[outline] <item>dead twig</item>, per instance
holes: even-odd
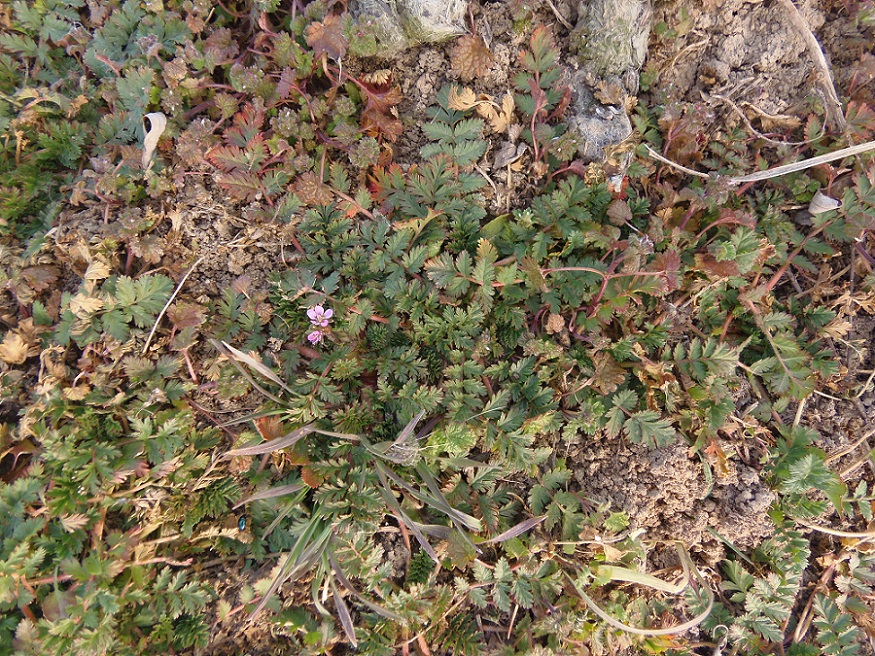
[[[174,300],[180,291],[182,287],[188,278],[194,271],[197,266],[201,263],[206,256],[201,256],[192,266],[182,279],[165,305],[162,309],[155,321],[149,335],[143,348],[141,354],[145,354],[157,329],[160,322],[170,305]]]
[[[574,29],[574,26],[562,15],[554,4],[551,0],[546,0],[548,4],[552,10],[554,14],[563,26],[570,31]]]
[[[718,94],[711,94],[710,98],[719,100],[727,104],[732,110],[744,123],[748,130],[758,138],[778,146],[804,146],[819,140],[819,139],[794,142],[795,141],[783,141],[770,138],[755,128],[748,117],[738,105],[728,97]],[[760,112],[754,105],[747,103],[750,106]]]
[[[790,164],[771,168],[752,174],[736,177],[727,178],[728,184],[735,185],[760,181],[803,170],[822,164],[827,163],[873,150],[875,150],[875,140],[864,143]],[[690,169],[666,158],[657,152],[648,145],[644,144],[645,149],[651,157],[686,173],[702,178],[716,178],[716,175],[711,175]]]

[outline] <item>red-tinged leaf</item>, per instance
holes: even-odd
[[[320,487],[324,480],[322,476],[317,473],[311,468],[308,466],[301,467],[301,479],[304,484],[313,489]]]
[[[484,42],[481,37],[469,34],[460,37],[450,52],[450,58],[452,69],[458,73],[463,81],[470,82],[474,79],[486,75],[494,62],[494,56]]]
[[[247,103],[240,112],[235,115],[233,121],[233,126],[229,128],[225,131],[224,137],[227,144],[244,148],[261,132],[264,122],[264,112],[262,108],[256,107],[251,103]]]
[[[342,21],[338,15],[330,14],[321,22],[317,21],[310,24],[306,29],[305,34],[307,43],[313,50],[317,58],[324,55],[333,60],[338,60],[345,55],[348,45],[348,41],[344,35]]]
[[[703,451],[709,456],[713,463],[719,477],[723,478],[729,475],[728,459],[722,447],[716,439],[711,438],[709,445]]]
[[[535,115],[537,115],[547,106],[547,99],[545,93],[534,79],[530,77],[528,81],[535,108]]]
[[[846,119],[849,134],[861,142],[869,140],[875,127],[875,113],[866,103],[854,101],[850,101],[847,106]]]
[[[376,111],[372,111],[365,109],[362,114],[361,119],[362,130],[369,136],[376,138],[383,137],[392,142],[396,142],[403,132],[403,123],[396,117],[389,114],[384,114]]]
[[[240,200],[250,202],[254,200],[263,194],[259,176],[249,172],[236,171],[228,173],[220,173],[216,175],[216,182],[234,198]]]
[[[197,327],[203,324],[206,319],[207,312],[206,308],[198,304],[182,301],[176,303],[168,308],[167,315],[171,322],[177,330]]]
[[[738,264],[735,260],[718,261],[714,256],[709,253],[704,253],[695,255],[695,264],[696,268],[704,272],[713,279],[718,279],[740,275]]]
[[[666,293],[672,291],[679,289],[678,278],[678,272],[680,268],[681,262],[678,252],[671,250],[657,254],[653,261],[652,270],[665,272]]]
[[[554,109],[547,118],[548,121],[557,120],[561,120],[570,104],[572,99],[571,91],[570,87],[566,86],[565,85],[562,96]]]
[[[267,158],[267,154],[261,133],[253,137],[244,149],[237,146],[222,146],[214,148],[208,155],[209,161],[224,172],[242,171],[255,172],[260,172]]]
[[[277,93],[281,99],[288,99],[292,89],[296,88],[294,71],[290,68],[286,67],[281,72],[279,81],[277,85]]]
[[[274,416],[257,417],[253,422],[258,432],[265,441],[273,440],[282,436],[284,432],[284,426],[281,418]]]
[[[571,173],[584,180],[589,173],[587,164],[580,160],[574,160],[563,168],[561,172],[566,172]]]

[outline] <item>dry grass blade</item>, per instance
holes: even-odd
[[[869,541],[875,538],[875,530],[860,532],[853,532],[841,531],[827,527],[807,522],[798,518],[794,518],[795,521],[809,529],[831,536],[849,539],[857,539],[863,541]]]
[[[280,438],[252,446],[232,450],[224,454],[223,458],[228,459],[237,456],[245,456],[260,455],[273,452],[293,445],[308,434],[316,432],[312,425],[306,425]]]
[[[487,544],[500,543],[512,539],[528,531],[546,520],[547,515],[531,518],[522,522],[493,538],[484,541],[480,544]]]
[[[411,530],[423,549],[432,559],[436,563],[440,563],[438,556],[421,531],[418,524],[406,515],[395,497],[386,477],[378,466],[377,472],[381,482],[382,486],[380,490],[387,504],[395,515],[399,522],[404,524]]]
[[[709,616],[714,604],[714,595],[706,581],[692,563],[689,556],[679,542],[674,545],[679,555],[685,576],[685,583],[689,583],[690,573],[708,594],[708,604],[704,611],[695,617],[679,625],[662,629],[642,629],[625,624],[615,619],[600,607],[582,590],[577,587],[571,577],[566,575],[578,593],[592,611],[608,624],[618,629],[641,636],[656,636],[680,634],[699,625]],[[630,581],[670,592],[674,591],[675,587],[648,575],[644,575],[640,580]],[[687,585],[683,585],[678,592],[682,591]],[[658,581],[658,587],[652,584]],[[624,578],[620,580],[628,580]]]
[[[305,488],[302,484],[292,484],[283,486],[275,487],[255,494],[241,501],[232,507],[234,510],[254,501],[269,499],[296,493]]]
[[[245,364],[257,372],[264,377],[280,387],[287,392],[291,393],[291,391],[285,383],[271,370],[258,360],[222,341],[221,344],[225,349],[239,361]]]
[[[379,605],[372,602],[359,593],[345,575],[342,570],[338,565],[333,556],[328,554],[328,562],[334,575],[347,591],[355,596],[357,600],[378,614],[394,621],[403,622],[403,617],[388,610]]]
[[[448,500],[445,498],[437,482],[431,473],[422,463],[416,465],[416,470],[434,497],[434,499],[430,499],[425,495],[421,493],[417,493],[417,498],[424,502],[429,504],[445,513],[452,520],[457,524],[461,524],[460,528],[479,532],[483,530],[480,521],[476,518],[452,507]],[[404,487],[414,493],[418,492],[407,486]]]
[[[285,582],[295,580],[308,570],[319,557],[327,546],[331,536],[331,525],[322,526],[322,520],[315,516],[303,531],[283,563],[279,567],[276,575],[259,603],[250,615],[250,622],[262,611],[272,597]],[[322,528],[321,532],[314,538],[320,527]]]
[[[357,642],[353,620],[345,601],[332,580],[330,586],[341,625],[353,648],[357,647]]]

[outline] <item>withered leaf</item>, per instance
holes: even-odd
[[[463,81],[470,81],[487,73],[494,62],[494,56],[480,37],[468,34],[460,37],[450,52],[451,65],[454,71],[458,73]]]
[[[61,525],[67,532],[72,533],[87,526],[89,522],[88,518],[85,514],[79,513],[69,515],[64,515],[60,517]]]
[[[300,175],[293,186],[294,191],[302,203],[311,206],[318,206],[330,204],[334,198],[334,195],[329,187],[319,179],[319,177],[311,170]]]
[[[163,256],[165,241],[163,237],[156,235],[147,235],[130,241],[130,247],[133,254],[150,264],[156,264],[160,262]]]
[[[448,97],[448,108],[459,111],[467,111],[479,104],[480,101],[474,91],[468,87],[464,87],[460,90],[457,86],[453,85],[450,89]]]
[[[6,333],[3,341],[0,345],[0,359],[8,364],[17,365],[24,363],[28,356],[29,347],[23,338],[17,333],[11,331]]]
[[[167,315],[170,320],[176,329],[180,330],[186,328],[199,326],[203,324],[206,318],[206,309],[201,305],[184,301],[180,301],[172,305],[168,308]]]
[[[624,225],[632,219],[632,213],[627,202],[621,199],[614,199],[609,205],[606,212],[611,224],[618,226]]]
[[[717,279],[735,276],[740,274],[737,262],[733,260],[719,261],[710,253],[701,253],[695,255],[695,260],[696,268],[704,272],[712,278]]]
[[[652,268],[656,271],[663,271],[665,275],[666,292],[673,291],[679,288],[678,273],[681,263],[679,255],[675,250],[671,250],[659,253],[654,257]]]
[[[88,296],[82,293],[78,293],[70,300],[69,307],[70,311],[79,319],[86,319],[104,307],[104,302],[98,298]]]
[[[86,282],[98,282],[108,278],[111,273],[111,269],[105,262],[95,259],[89,263],[83,278]]]
[[[593,363],[595,367],[595,374],[592,385],[603,394],[611,394],[625,381],[626,373],[624,369],[620,367],[611,355],[607,352],[599,351],[592,356]]]
[[[392,71],[389,69],[380,69],[367,73],[362,76],[362,81],[368,84],[378,87],[388,85],[392,79]]]
[[[59,268],[49,265],[36,265],[22,270],[20,274],[33,291],[39,292],[48,288],[59,279]]]
[[[339,16],[334,14],[330,14],[321,22],[317,21],[310,24],[305,31],[307,44],[313,49],[315,56],[320,57],[324,55],[333,60],[339,60],[345,55],[348,45],[348,39],[344,36],[342,22]]]
[[[496,154],[493,166],[498,169],[503,168],[511,164],[519,159],[524,154],[528,147],[525,143],[515,144],[510,141],[506,141]]]
[[[554,334],[561,333],[565,327],[565,320],[560,314],[550,313],[547,320],[546,331],[550,334]]]

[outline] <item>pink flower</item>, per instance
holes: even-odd
[[[324,336],[321,330],[316,330],[307,335],[307,339],[314,345],[318,344],[318,343],[322,342]]]
[[[307,310],[307,315],[313,325],[319,327],[327,327],[330,319],[333,317],[333,310],[329,308],[324,308],[320,305],[318,305],[313,308]]]

